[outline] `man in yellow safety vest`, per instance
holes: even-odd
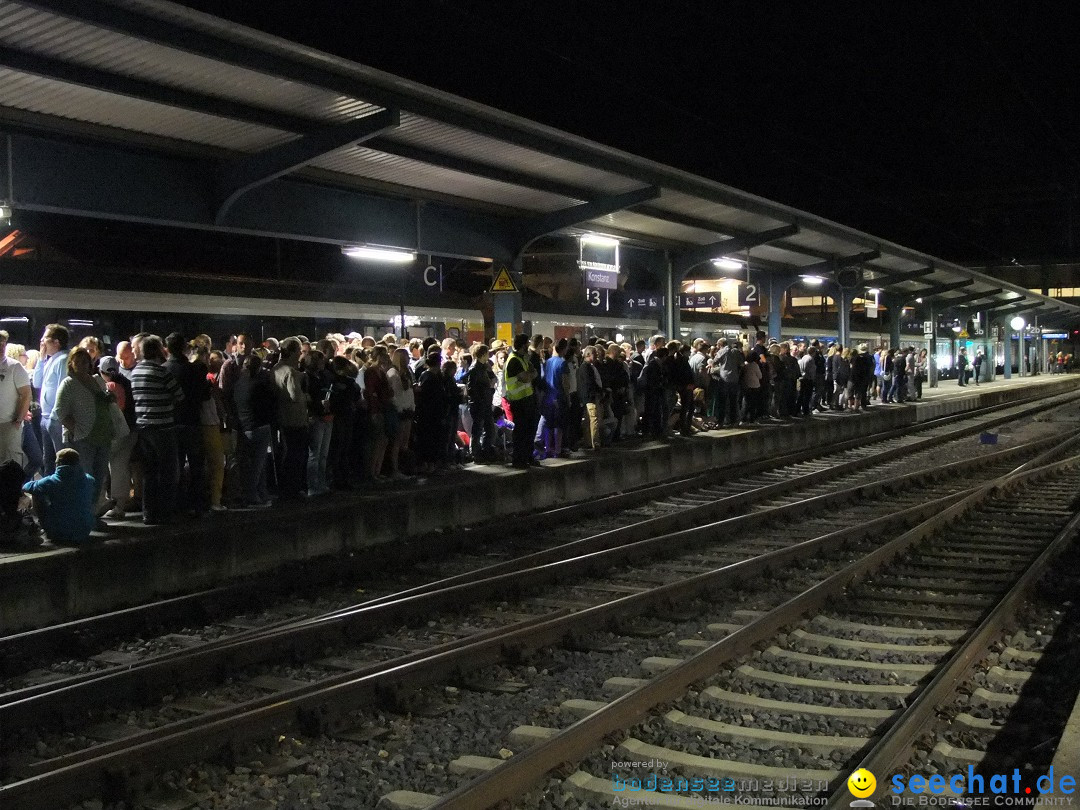
[[[520,334],[515,337],[512,353],[508,359],[504,371],[506,398],[509,403],[514,424],[513,437],[513,454],[512,465],[517,468],[541,465],[532,455],[533,439],[536,433],[538,421],[538,409],[532,383],[537,376],[528,359],[529,335]]]

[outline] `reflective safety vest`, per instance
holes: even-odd
[[[515,352],[510,355],[504,370],[506,397],[511,402],[533,395],[533,387],[531,383],[520,382],[520,378],[523,371],[532,370],[527,358]],[[516,361],[523,367],[513,377],[506,373],[511,362]]]

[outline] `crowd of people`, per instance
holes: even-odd
[[[136,334],[107,355],[101,340],[89,336],[73,347],[66,326],[49,324],[36,351],[10,344],[0,331],[0,466],[34,502],[31,512],[15,508],[6,494],[0,512],[10,527],[39,527],[55,542],[80,543],[105,521],[139,518],[146,524],[169,523],[182,514],[199,516],[232,508],[259,508],[451,470],[468,463],[535,467],[545,459],[581,456],[634,436],[660,440],[701,431],[807,418],[829,410],[864,410],[874,398],[885,403],[920,399],[927,369],[926,351],[780,342],[758,332],[749,346],[733,338],[685,343],[658,335],[634,345],[591,338],[585,340],[519,335],[510,346],[500,340],[466,346],[450,337],[443,340],[332,334],[313,342],[303,335],[256,343],[242,333],[215,348],[209,336]]]

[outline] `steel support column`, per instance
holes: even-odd
[[[771,271],[768,275],[769,281],[769,298],[768,327],[769,335],[779,341],[781,337],[783,310],[786,294],[791,282],[791,278]]]
[[[975,314],[982,331],[982,348],[984,359],[982,370],[982,381],[988,382],[994,380],[995,370],[994,357],[990,342],[990,325],[988,319],[988,314],[984,311],[980,311]]]
[[[838,341],[841,346],[845,348],[850,348],[850,316],[854,295],[854,291],[847,289],[839,288],[837,294],[834,299],[837,305],[838,321]]]
[[[903,309],[903,297],[895,294],[887,293],[882,296],[889,311],[890,321],[889,327],[890,331],[890,348],[897,348],[900,344],[900,328]]]
[[[661,325],[662,332],[672,339],[678,339],[680,324],[680,311],[679,306],[680,284],[676,277],[674,261],[670,252],[664,252],[665,265],[664,306],[663,311],[664,315]]]
[[[1012,329],[1008,319],[1003,320],[1004,338],[1004,352],[1003,375],[1006,380],[1012,379],[1012,358],[1013,354],[1012,347]]]
[[[938,314],[935,309],[933,302],[929,301],[927,305],[928,314],[928,318],[932,325],[932,330],[929,343],[927,362],[927,371],[929,387],[934,388],[938,387],[937,348],[937,335],[938,325],[937,320]]]
[[[1032,377],[1036,375],[1040,372],[1042,355],[1041,346],[1041,334],[1038,322],[1038,314],[1033,317],[1033,341],[1031,353],[1032,360],[1029,364],[1029,371]]]
[[[522,331],[522,259],[518,256],[506,266],[518,288],[517,292],[496,292],[490,293],[492,298],[496,337],[506,340],[512,345],[513,338]],[[509,338],[507,338],[505,325],[500,335],[500,324],[509,325]],[[497,262],[493,267],[493,277],[501,265]]]

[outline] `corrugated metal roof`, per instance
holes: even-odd
[[[143,133],[151,134],[244,152],[253,152],[269,148],[297,138],[294,134],[264,126],[239,122],[229,119],[34,76],[0,67],[0,106]]]
[[[363,178],[457,196],[532,212],[548,212],[573,205],[578,201],[545,192],[482,178],[452,170],[438,167],[361,146],[355,145],[340,149],[319,158],[310,165],[315,167]]]
[[[704,245],[714,243],[723,237],[714,232],[670,222],[627,210],[622,210],[590,221],[587,225],[602,232],[605,226],[617,230],[632,232],[669,241]]]
[[[640,187],[641,183],[629,178],[564,159],[410,113],[402,114],[401,126],[389,134],[388,139],[436,150],[443,153],[509,169],[542,178],[588,188],[597,193],[613,194],[622,193]]]
[[[665,188],[660,198],[654,202],[654,207],[679,214],[717,222],[718,226],[730,228],[737,232],[753,232],[769,230],[789,223],[790,220],[767,216],[747,210],[714,202],[704,198]]]
[[[380,108],[364,101],[223,62],[101,28],[96,28],[52,13],[5,0],[0,0],[0,43],[39,55],[178,88],[323,121],[345,120],[367,114]]]
[[[1018,287],[724,185],[306,47],[159,0],[39,0],[35,3],[0,0],[0,45],[41,58],[245,105],[259,112],[256,124],[162,103],[126,96],[106,85],[96,88],[45,77],[50,72],[36,66],[0,69],[0,106],[46,116],[41,125],[48,128],[55,119],[67,119],[245,153],[264,150],[296,138],[304,120],[325,123],[350,120],[389,105],[401,109],[401,126],[381,136],[387,151],[396,143],[414,149],[413,159],[366,147],[347,147],[322,156],[310,165],[355,177],[527,212],[546,212],[647,186],[660,187],[661,196],[649,204],[659,216],[623,210],[592,221],[642,238],[695,245],[717,241],[718,235],[761,232],[794,222],[800,232],[776,244],[753,248],[750,255],[795,267],[878,248],[883,255],[867,265],[902,271],[934,264],[937,271],[922,278],[932,284],[963,276],[973,279],[973,289],[1000,286],[1019,293]],[[280,114],[292,123],[268,127],[265,115]]]

